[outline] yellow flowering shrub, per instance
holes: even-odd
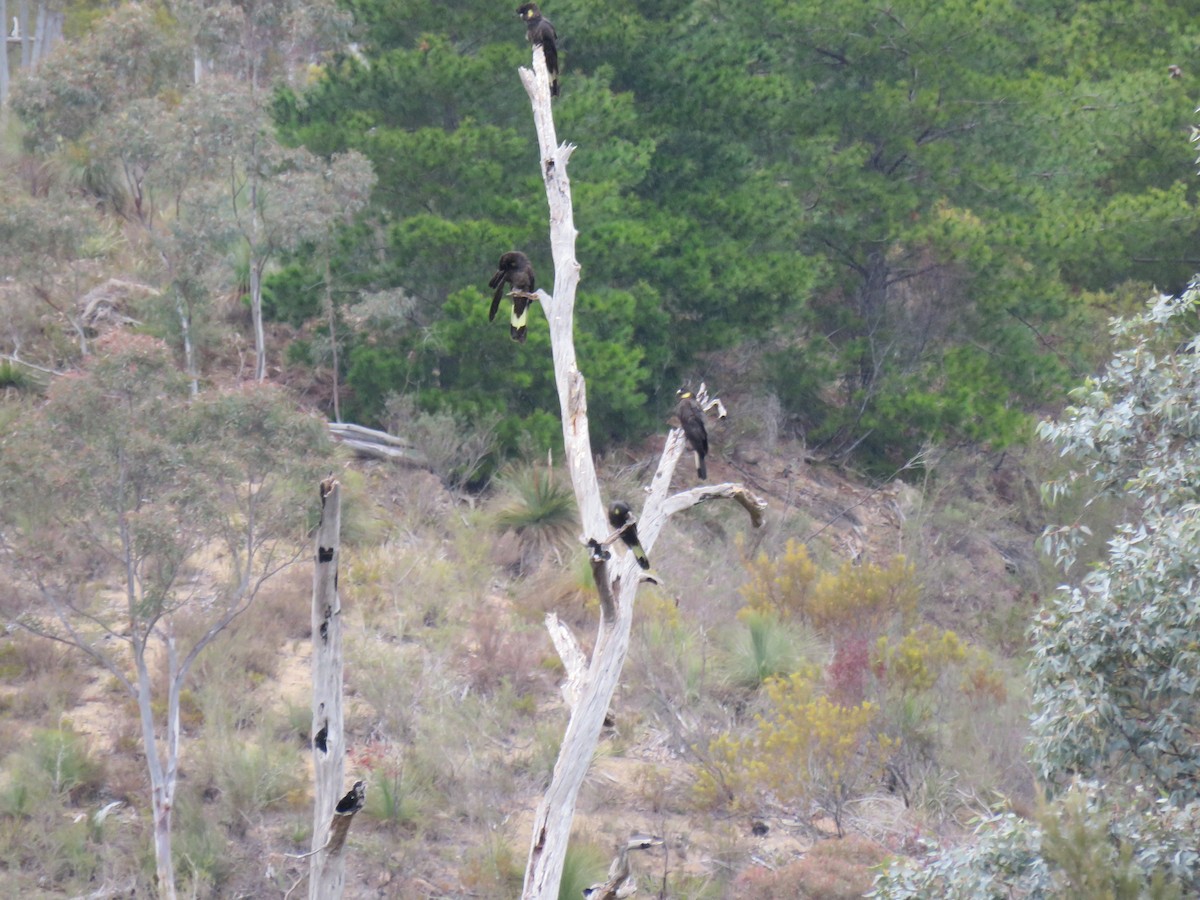
[[[895,617],[907,626],[915,616],[920,589],[915,573],[915,567],[902,556],[896,556],[884,567],[869,562],[857,566],[847,560],[836,572],[822,574],[812,588],[807,617],[819,631],[829,634],[840,632],[848,628],[873,631],[881,629]]]
[[[876,644],[876,670],[885,684],[904,693],[916,693],[930,690],[944,671],[951,665],[963,662],[967,656],[967,645],[951,630],[942,631],[931,625],[925,624],[909,632],[896,642],[885,636],[879,638]]]
[[[859,632],[879,632],[897,616],[902,624],[908,625],[915,615],[920,588],[915,576],[915,568],[900,555],[884,566],[868,563],[856,565],[848,561],[833,572],[822,572],[810,557],[806,546],[792,539],[788,541],[784,552],[773,559],[762,553],[754,559],[742,561],[749,579],[739,589],[745,605],[739,614],[743,619],[756,615],[774,615],[781,620],[798,619],[808,623],[825,636],[841,634],[850,629]]]
[[[739,616],[743,618],[750,615],[772,615],[782,620],[803,615],[808,603],[808,596],[819,574],[818,568],[809,556],[807,546],[790,538],[782,555],[771,560],[764,551],[753,559],[743,559],[743,565],[749,577],[739,590],[746,604]]]
[[[709,744],[706,770],[700,774],[697,789],[700,797],[710,802],[725,801],[736,808],[751,810],[766,797],[803,815],[819,809],[832,818],[840,834],[845,803],[856,796],[864,783],[877,777],[897,742],[874,731],[878,708],[869,701],[846,707],[817,692],[814,670],[768,680],[764,687],[772,710],[757,717],[754,729],[743,739],[725,733]]]
[[[676,600],[660,589],[649,589],[640,591],[638,599],[638,611],[642,620],[651,622],[658,627],[666,629],[674,629],[679,627],[684,623]]]

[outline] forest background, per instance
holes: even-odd
[[[736,411],[716,451],[733,468],[752,458],[850,465],[864,476],[946,486],[953,471],[987,472],[1031,542],[1044,516],[1026,485],[1050,470],[1030,448],[1036,418],[1059,412],[1068,390],[1110,357],[1105,322],[1137,308],[1156,289],[1178,293],[1198,267],[1192,129],[1198,28],[1185,3],[728,4],[563,2],[545,10],[559,29],[563,93],[554,106],[559,135],[580,146],[571,163],[582,273],[577,336],[596,444],[622,477],[634,480],[640,445],[661,428],[680,383],[711,383]],[[3,20],[61,22],[61,42],[40,57],[28,41],[8,41],[0,244],[4,415],[14,422],[29,412],[44,385],[96,353],[95,338],[116,324],[166,340],[195,392],[266,377],[329,416],[407,433],[451,495],[509,481],[495,505],[546,474],[504,467],[557,450],[559,430],[547,337],[535,312],[526,345],[486,322],[486,280],[501,252],[520,247],[549,274],[543,197],[526,101],[513,72],[529,56],[513,11],[482,3],[65,4],[42,8],[10,1]],[[1019,696],[1019,622],[1047,577],[1033,554],[1005,549],[1006,585],[914,586],[925,625],[973,639]],[[427,839],[402,808],[442,782],[398,746],[415,723],[374,724],[400,794],[385,822]],[[694,748],[753,715],[725,697],[674,743]],[[491,596],[491,579],[458,558],[470,538],[441,523],[463,596]],[[378,570],[361,578],[399,591],[403,571],[381,561],[397,535],[364,515]],[[799,564],[788,543],[821,527],[788,519],[762,547],[769,565]],[[554,536],[518,551],[509,588],[539,573]],[[919,633],[907,601],[895,602],[872,639]],[[504,613],[472,627],[488,631],[495,655],[535,639],[519,627],[511,645]],[[488,647],[432,615],[440,646]],[[493,673],[518,709],[546,691]],[[187,870],[204,885],[234,877],[214,860]],[[831,654],[836,643],[808,613],[800,630]],[[12,851],[8,871],[45,878],[27,851]],[[723,604],[740,609],[735,550]],[[881,547],[859,538],[881,571],[899,577]],[[238,825],[199,816],[201,841]],[[196,720],[230,722],[227,696]],[[952,821],[959,804],[938,795],[936,821]],[[828,547],[822,565],[836,575],[845,547]],[[505,869],[498,845],[478,871]],[[991,593],[1021,602],[1000,610],[980,598]],[[72,708],[60,697],[39,712],[54,717]],[[746,584],[754,585],[755,552],[745,551]],[[768,668],[749,680],[759,704]]]

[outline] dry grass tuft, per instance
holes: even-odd
[[[843,838],[820,841],[800,860],[775,871],[758,868],[749,869],[738,878],[735,887],[737,896],[746,900],[858,900],[871,889],[875,874],[873,867],[878,866],[887,855],[886,850],[868,839],[853,834]]]
[[[493,695],[502,685],[509,685],[519,698],[547,688],[544,668],[541,663],[550,649],[548,637],[543,629],[515,628],[505,613],[493,608],[482,608],[475,613],[465,631],[458,656],[459,666],[472,690],[487,696]]]

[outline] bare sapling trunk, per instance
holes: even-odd
[[[45,2],[38,2],[33,32],[33,40],[30,58],[30,68],[36,70],[42,60],[45,48],[46,11]]]
[[[176,311],[179,318],[184,355],[185,370],[189,379],[190,389],[193,396],[199,394],[199,379],[191,333],[191,314],[188,303],[181,294],[177,294],[176,301]]]
[[[172,816],[176,786],[176,768],[174,754],[177,743],[166,740],[167,757],[163,759],[153,714],[151,682],[146,659],[146,647],[144,642],[138,642],[134,649],[138,683],[136,693],[151,790],[151,808],[158,894],[162,900],[173,900],[176,896],[175,877],[172,853]],[[178,732],[178,693],[173,691],[175,706],[168,702],[167,719],[167,735]]]
[[[261,382],[266,378],[266,351],[262,304],[262,273],[263,261],[257,257],[257,239],[251,245],[250,265],[249,269],[251,312],[255,338],[255,380]],[[252,207],[254,222],[253,228],[256,235],[259,229],[258,213],[256,207]],[[252,186],[251,190],[252,204],[256,203],[257,186]]]
[[[0,0],[0,132],[7,126],[7,111],[9,92],[9,22],[7,0]]]
[[[312,748],[315,780],[313,836],[309,866],[309,897],[313,900],[336,900],[342,896],[345,878],[343,846],[351,818],[361,807],[365,786],[361,782],[339,803],[343,791],[344,765],[342,616],[337,582],[340,547],[340,484],[331,476],[320,484],[322,510],[316,536],[312,615],[312,655],[313,693]]]
[[[255,265],[251,270],[251,308],[255,339],[255,380],[261,382],[265,380],[266,374],[266,357],[265,334],[262,308],[261,275],[259,268]]]
[[[335,423],[341,423],[340,408],[339,367],[339,359],[337,342],[336,313],[333,298],[331,275],[330,254],[327,248],[324,257],[324,279],[325,301],[329,325],[332,373],[332,398]]]
[[[27,69],[31,66],[32,54],[32,31],[30,17],[29,0],[18,0],[18,23],[21,49],[20,56],[20,65],[22,69]]]
[[[563,655],[568,667],[570,716],[549,787],[535,814],[522,896],[528,900],[557,898],[578,793],[588,770],[629,647],[634,600],[642,574],[631,552],[606,559],[594,552],[592,569],[604,604],[592,656],[585,669],[572,634],[556,622],[549,623],[557,645],[571,648]],[[538,139],[540,164],[549,203],[551,244],[555,275],[553,296],[537,291],[548,324],[561,412],[566,457],[586,540],[601,542],[609,533],[589,439],[585,381],[577,366],[573,338],[573,311],[580,268],[575,256],[575,232],[567,163],[575,147],[556,143],[548,79],[542,47],[533,48],[533,70],[520,69],[520,76],[531,101]],[[758,525],[765,504],[738,485],[707,486],[668,497],[671,476],[685,446],[682,431],[675,429],[670,433],[638,523],[639,538],[649,552],[668,516],[708,499],[727,496],[738,500],[752,512],[752,521]]]

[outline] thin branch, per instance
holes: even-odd
[[[669,433],[658,469],[652,481],[648,500],[644,506],[639,526],[639,537],[646,552],[650,552],[662,528],[669,517],[712,499],[730,499],[742,505],[750,515],[753,528],[761,527],[767,503],[740,483],[726,483],[714,485],[702,485],[668,497],[667,493],[676,465],[682,454],[686,441],[681,429],[675,428]]]
[[[43,367],[18,358],[15,354],[0,354],[0,359],[31,369],[38,372],[55,376],[62,376],[68,373],[59,370]]]
[[[704,502],[715,499],[731,499],[743,506],[750,516],[753,527],[758,528],[762,526],[767,505],[766,501],[751,492],[743,485],[736,483],[700,486],[672,496],[667,502],[664,508],[664,514],[668,517]]]
[[[70,646],[76,647],[94,659],[116,677],[132,696],[137,696],[136,689],[124,674],[114,660],[77,632],[69,616],[64,608],[75,611],[71,604],[64,604],[52,591],[48,591],[39,583],[39,593],[51,606],[60,624],[67,632],[69,639],[35,627],[26,622],[16,622],[18,626],[30,633],[42,637]],[[106,628],[109,634],[113,633]]]
[[[291,886],[285,893],[282,900],[287,900],[296,888],[306,880],[309,876],[309,872],[304,872]],[[311,851],[309,855],[318,851]]]
[[[128,641],[128,638],[118,633],[96,614],[87,611],[69,600],[62,600],[56,593],[46,586],[45,582],[35,573],[30,576],[40,595],[44,598],[53,606],[59,604],[73,615],[83,619],[97,627],[106,635],[115,639]],[[56,615],[60,615],[60,621],[64,621],[63,614],[56,609]]]
[[[329,847],[330,841],[328,838],[325,844],[318,848],[299,854],[284,853],[283,855],[287,858],[295,860],[302,860],[307,859],[321,852]],[[297,885],[302,881],[304,876],[302,876],[300,880],[296,883]],[[293,890],[296,885],[293,885]]]
[[[89,643],[73,635],[70,639],[62,637],[52,632],[43,630],[31,625],[27,622],[18,620],[10,624],[20,628],[30,634],[78,649],[94,659],[116,677],[131,694],[136,697],[136,692],[132,685],[120,670],[107,656],[101,653]]]

